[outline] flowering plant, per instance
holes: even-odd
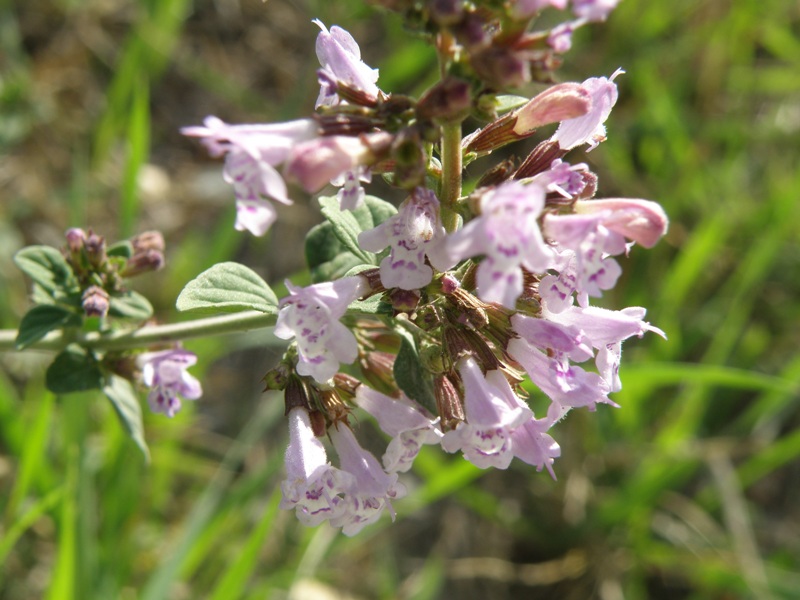
[[[621,342],[632,336],[661,331],[644,320],[645,308],[604,309],[590,303],[616,284],[622,269],[614,257],[654,245],[667,229],[667,216],[657,203],[644,199],[596,198],[600,182],[586,163],[567,161],[570,152],[595,149],[606,137],[605,123],[619,95],[614,75],[552,84],[575,29],[606,18],[617,2],[606,0],[475,2],[383,0],[375,3],[400,14],[437,48],[441,78],[417,99],[381,90],[379,72],[366,64],[356,41],[345,29],[316,21],[319,93],[312,116],[278,124],[228,124],[213,115],[182,131],[225,160],[222,177],[232,186],[237,209],[236,229],[264,236],[299,190],[314,194],[333,184],[337,195],[318,198],[324,221],[309,232],[305,244],[312,285],[301,287],[287,281],[288,295],[281,300],[251,268],[235,263],[219,263],[187,284],[177,300],[178,309],[192,314],[229,313],[184,324],[140,327],[153,315],[148,300],[127,288],[127,278],[163,266],[163,239],[154,231],[110,246],[94,232],[68,230],[64,250],[33,246],[16,254],[16,264],[34,281],[34,307],[25,316],[16,335],[16,348],[45,347],[60,349],[46,376],[49,388],[61,393],[100,388],[113,404],[133,439],[147,452],[134,383],[147,387],[150,407],[171,417],[180,409],[180,397],[191,401],[201,396],[201,384],[186,371],[197,359],[177,344],[186,337],[254,327],[274,327],[275,336],[290,342],[279,364],[265,375],[267,389],[283,392],[290,431],[282,504],[308,526],[326,521],[351,536],[389,511],[406,492],[399,474],[409,470],[422,445],[438,445],[482,468],[507,468],[515,457],[555,476],[554,460],[561,455],[554,426],[572,409],[616,405],[609,395],[620,390]],[[549,126],[551,130],[522,161],[507,158],[483,170],[467,194],[464,168],[506,146],[532,137]],[[360,410],[372,416],[391,439],[381,460],[360,446],[354,426]],[[398,206],[366,192],[376,174],[406,197]],[[557,26],[537,30],[541,11],[569,15]],[[507,93],[530,84],[544,88],[531,98]],[[537,415],[528,401],[531,392],[547,404]],[[324,438],[338,456],[338,467],[329,463]]]

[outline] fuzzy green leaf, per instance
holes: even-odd
[[[178,310],[205,313],[238,312],[248,310],[255,310],[270,314],[277,313],[278,299],[269,285],[257,274],[246,266],[233,262],[222,262],[208,269],[186,285],[178,297],[176,304]]]
[[[432,380],[421,362],[414,338],[411,334],[403,330],[397,330],[401,337],[401,346],[394,363],[393,372],[396,383],[407,396],[415,400],[425,407],[434,412],[436,404]]]
[[[332,223],[326,222],[313,227],[306,236],[305,250],[307,263],[310,270],[312,281],[316,283],[335,280],[342,277],[353,268],[362,264],[361,260],[346,249],[334,233]]]
[[[358,234],[365,230],[361,223],[357,220],[352,211],[347,210],[343,211],[339,209],[339,201],[334,197],[320,197],[319,201],[323,214],[332,226],[334,234],[347,250],[363,263],[377,264],[376,258],[373,253],[362,250],[358,243]],[[372,215],[367,211],[370,221]]]
[[[153,313],[153,309],[150,303],[144,296],[133,291],[128,291],[123,293],[111,295],[109,299],[109,315],[112,316],[128,318],[143,321],[149,319]]]
[[[102,388],[103,392],[110,401],[116,412],[123,426],[132,439],[145,455],[145,459],[149,462],[149,451],[145,439],[141,408],[137,395],[129,381],[111,373],[107,378]]]
[[[53,304],[42,304],[34,307],[23,316],[15,342],[15,347],[20,350],[41,339],[51,331],[70,326],[79,326],[81,322],[81,316],[65,307]]]
[[[78,286],[71,268],[62,255],[57,249],[46,246],[30,246],[20,250],[15,254],[13,259],[16,265],[37,284],[51,296],[64,295]]]
[[[53,362],[46,371],[45,379],[48,390],[57,394],[64,394],[101,388],[103,384],[103,374],[95,359],[78,346],[72,345],[57,355]]]

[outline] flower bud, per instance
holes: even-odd
[[[394,136],[385,132],[380,132],[353,137],[336,135],[310,140],[296,145],[290,152],[286,162],[285,173],[286,177],[297,182],[309,193],[314,193],[320,190],[332,179],[361,165],[368,166],[385,157]]]
[[[605,211],[610,211],[611,215],[603,220],[603,226],[647,248],[652,248],[666,232],[668,228],[668,219],[662,207],[656,202],[639,199],[616,198],[612,199],[577,201],[574,210],[579,214],[590,214]]]
[[[522,179],[534,176],[549,169],[553,161],[566,155],[567,151],[561,149],[558,143],[550,140],[546,140],[539,143],[523,162],[516,171],[513,176],[514,179]]]
[[[299,377],[295,375],[290,377],[285,388],[284,403],[285,401],[285,415],[288,415],[291,410],[300,407],[310,411],[312,406],[309,390],[304,381]]]
[[[263,379],[265,386],[264,392],[271,390],[280,391],[284,390],[287,386],[291,373],[291,367],[287,362],[282,361],[266,373]]]
[[[462,401],[456,388],[447,376],[441,375],[434,378],[434,390],[438,413],[441,419],[442,430],[446,432],[455,429],[457,425],[465,420],[465,416]]]
[[[94,316],[105,317],[109,309],[109,296],[107,292],[99,286],[93,285],[86,289],[82,296],[82,307],[86,316],[92,317]]]
[[[88,261],[93,267],[98,268],[102,266],[107,260],[105,239],[101,236],[90,232],[85,240],[84,245]]]
[[[67,242],[67,247],[71,255],[78,255],[83,248],[86,238],[86,234],[81,228],[70,228],[65,234]]]
[[[472,100],[470,86],[467,81],[452,76],[448,76],[425,92],[417,105],[417,113],[420,118],[442,123],[462,121],[470,112]]]
[[[162,233],[154,230],[141,233],[130,240],[135,254],[149,250],[155,250],[161,252],[165,251],[165,242]]]
[[[562,83],[551,87],[536,96],[523,106],[507,114],[466,139],[465,151],[483,153],[488,152],[507,144],[530,136],[541,126],[584,115],[590,110],[592,100],[590,92],[578,83]]]
[[[128,260],[120,273],[121,276],[127,278],[136,276],[147,272],[159,270],[164,267],[165,261],[164,256],[161,251],[153,249],[149,249],[137,253]]]
[[[500,47],[489,47],[471,56],[471,63],[478,76],[493,88],[501,90],[521,87],[531,80],[529,62],[523,55],[508,48]]]

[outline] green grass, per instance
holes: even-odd
[[[618,409],[572,413],[554,432],[564,451],[556,466],[558,482],[519,463],[505,472],[484,473],[459,458],[426,448],[410,476],[411,494],[396,503],[397,522],[385,518],[351,540],[323,528],[308,531],[278,505],[285,435],[280,399],[260,395],[258,376],[235,388],[225,378],[246,379],[248,362],[269,357],[243,353],[254,338],[234,337],[186,344],[201,355],[211,412],[236,401],[222,425],[190,405],[174,420],[145,416],[153,463],[147,467],[106,403],[91,394],[57,398],[44,391],[35,358],[4,357],[0,384],[0,600],[51,599],[285,598],[311,581],[363,598],[613,598],[615,589],[628,598],[795,598],[800,585],[796,503],[800,454],[800,304],[800,173],[797,168],[800,14],[790,1],[656,3],[626,0],[605,24],[583,30],[567,60],[564,77],[578,80],[624,67],[619,102],[608,123],[609,140],[586,157],[600,176],[600,195],[657,198],[671,216],[671,234],[654,250],[634,249],[608,306],[648,306],[648,319],[669,337],[627,341]],[[182,0],[140,1],[95,28],[119,42],[89,61],[102,95],[102,114],[68,141],[69,166],[44,199],[12,186],[0,216],[29,243],[45,233],[34,224],[47,217],[58,232],[86,218],[124,236],[138,231],[151,214],[137,182],[144,164],[166,168],[202,161],[173,133],[190,118],[166,110],[175,91],[227,120],[301,117],[313,103],[312,73],[279,103],[256,65],[248,75],[204,61],[191,44],[203,42],[247,50],[247,27],[265,27],[298,7],[272,0],[257,8],[262,17],[220,15]],[[73,26],[93,18],[84,4],[40,1],[32,9],[0,7],[2,141],[14,154],[53,123],[58,101],[37,96],[41,39],[21,40],[35,26],[30,9]],[[174,229],[169,269],[151,278],[152,298],[163,318],[175,318],[172,304],[183,283],[216,262],[235,259],[272,273],[269,242],[251,241],[233,230],[230,209],[196,203],[191,222]],[[384,87],[417,93],[432,59],[419,42],[403,47],[400,25],[390,19],[382,41],[374,13],[351,3],[317,3],[321,17],[374,38],[362,51],[381,70]],[[2,324],[10,327],[25,298],[6,256],[0,257]],[[458,559],[485,558],[486,571],[458,575]],[[309,66],[315,32],[311,24],[306,35]],[[255,65],[272,57],[252,55]]]

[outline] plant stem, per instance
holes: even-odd
[[[58,351],[73,343],[89,348],[100,350],[119,350],[145,347],[156,344],[175,342],[189,338],[240,332],[273,326],[276,320],[276,315],[257,311],[244,311],[233,314],[229,314],[164,325],[146,326],[138,329],[105,333],[96,332],[82,333],[71,331],[59,331],[50,333],[42,339],[30,345],[25,349],[53,350]],[[0,351],[15,349],[14,344],[17,334],[17,330],[0,330]]]
[[[458,225],[458,214],[456,210],[456,206],[462,192],[462,174],[461,121],[444,124],[442,128],[441,151],[442,167],[441,192],[440,197],[442,222],[447,232],[454,232]]]

